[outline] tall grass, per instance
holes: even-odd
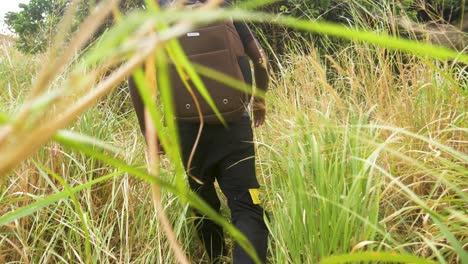
[[[429,50],[435,58],[457,57],[456,53],[430,46],[424,46],[370,33],[281,17],[278,22],[294,27],[368,41],[373,44],[354,42],[348,47],[323,57],[312,47],[309,55],[293,54],[282,59],[284,67],[268,95],[268,122],[255,134],[258,145],[258,172],[264,187],[265,206],[269,212],[268,226],[271,232],[269,263],[316,263],[320,261],[343,261],[347,259],[404,262],[431,260],[443,263],[467,263],[466,171],[466,67],[386,50],[380,46],[404,50],[416,49],[418,56]],[[37,104],[37,97],[26,97],[24,83],[33,78],[44,58],[30,58],[34,63],[24,64],[25,58],[9,47],[3,51],[9,59],[0,61],[1,76],[2,96],[2,136],[9,132],[14,141],[0,141],[1,150],[14,150],[11,144],[36,135],[38,141],[46,142],[48,138],[34,133],[45,131],[51,135],[57,132],[38,129],[48,120],[58,127],[68,126],[74,133],[60,131],[46,146],[26,146],[31,155],[4,178],[0,191],[0,262],[53,263],[115,263],[174,263],[180,261],[172,253],[170,244],[156,215],[148,182],[162,186],[163,210],[172,224],[174,232],[189,260],[195,263],[207,263],[194,232],[188,201],[209,212],[195,197],[188,193],[176,159],[176,137],[172,133],[163,143],[171,153],[160,160],[161,168],[158,179],[144,171],[146,154],[125,90],[114,90],[99,104],[92,106],[93,85],[98,87],[99,96],[103,96],[146,58],[140,57],[114,71],[118,73],[99,82],[104,66],[120,66],[131,51],[161,46],[151,29],[154,22],[163,31],[160,36],[165,41],[190,27],[187,21],[212,19],[221,14],[204,11],[198,14],[160,13],[151,9],[125,17],[96,47],[83,54],[84,64],[73,58],[68,69],[42,90],[63,86],[76,92],[76,98],[69,93],[63,98],[45,94]],[[232,16],[266,19],[269,15],[229,11]],[[154,122],[161,128],[159,107],[148,101]],[[70,114],[69,108],[76,110],[70,117],[81,116],[76,122],[55,120],[61,113]],[[175,20],[180,17],[188,20],[177,27],[165,29],[164,20]],[[227,223],[221,222],[236,240],[243,240]],[[137,72],[136,76],[144,87],[150,77]],[[173,53],[184,65],[183,54],[177,54],[176,44],[171,44]],[[159,85],[163,95],[162,108],[170,109],[164,98],[164,83]],[[16,112],[23,102],[21,114],[25,114],[18,124]],[[86,99],[80,108],[73,108],[82,98]],[[78,82],[76,75],[88,73]],[[6,160],[8,153],[3,152],[0,156]],[[84,138],[76,133],[93,136]]]
[[[387,250],[419,255],[443,263],[463,263],[466,252],[466,201],[466,167],[466,119],[465,90],[458,85],[467,80],[448,64],[435,65],[413,58],[411,62],[396,69],[391,58],[396,55],[365,45],[356,45],[351,49],[345,50],[336,57],[317,58],[315,50],[309,56],[292,56],[289,61],[290,66],[268,99],[271,104],[269,121],[258,137],[266,144],[260,146],[261,161],[272,219],[270,226],[272,230],[274,260],[286,259],[288,263],[314,263],[326,256],[366,250]],[[329,80],[324,73],[330,70],[327,65],[339,72],[339,78]],[[446,79],[437,78],[443,70]],[[430,97],[434,104],[425,101]]]

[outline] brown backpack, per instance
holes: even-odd
[[[248,63],[242,42],[232,21],[226,21],[198,28],[187,33],[178,39],[189,60],[194,63],[210,68],[240,81],[244,82],[244,78],[239,63],[247,63],[247,67],[250,67]],[[231,87],[223,82],[219,82],[211,78],[199,75],[216,106],[226,122],[230,122],[238,120],[243,115],[248,99],[247,94]],[[174,65],[171,65],[170,75],[177,120],[187,122],[200,122],[199,112],[193,97],[186,88],[181,78],[175,69]],[[195,86],[189,78],[187,81],[194,92],[196,98],[200,106],[203,117],[205,123],[221,123],[213,110],[197,90]]]

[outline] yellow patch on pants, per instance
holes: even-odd
[[[260,193],[259,189],[255,188],[256,189],[249,189],[249,192],[252,200],[255,205],[256,203],[256,205],[261,203],[260,198]]]

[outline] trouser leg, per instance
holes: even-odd
[[[223,230],[221,226],[216,223],[199,212],[195,211],[197,218],[195,221],[195,225],[199,236],[202,241],[212,263],[221,263],[222,257],[225,256],[225,244]],[[200,185],[196,183],[190,183],[192,189],[208,204],[218,213],[220,209],[220,201],[217,195],[213,184],[205,183],[204,185]]]
[[[219,153],[215,153],[209,148],[214,145],[210,142],[211,138],[208,133],[209,129],[205,130],[201,138],[200,143],[197,148],[190,167],[188,165],[192,150],[198,131],[198,125],[194,124],[186,124],[180,123],[179,127],[183,161],[186,170],[189,175],[197,178],[198,181],[202,181],[204,184],[200,184],[191,177],[188,178],[191,189],[218,213],[220,210],[220,201],[218,197],[214,186],[215,174],[215,165]],[[202,242],[209,256],[211,263],[220,263],[221,258],[225,255],[225,245],[222,227],[217,224],[212,220],[208,218],[202,213],[195,210],[196,219],[195,225],[198,235]]]
[[[261,206],[253,204],[249,194],[246,194],[240,199],[229,202],[229,208],[231,209],[232,221],[233,225],[243,233],[251,243],[262,263],[266,263],[266,259],[268,236],[268,231],[264,222],[263,215],[264,212]],[[247,253],[247,252],[236,243],[233,254],[233,262],[236,264],[243,264],[254,263],[250,256]]]
[[[227,158],[220,162],[220,169],[218,181],[221,189],[228,201],[233,225],[243,233],[251,243],[262,263],[266,262],[267,247],[268,239],[268,230],[264,221],[264,210],[259,204],[258,190],[259,184],[256,177],[255,166],[255,154],[250,127],[244,128],[237,131],[236,135],[240,135],[241,138]],[[254,263],[250,256],[236,243],[233,254],[233,260],[234,264],[245,264]]]
[[[215,177],[228,201],[228,205],[231,211],[232,223],[249,239],[261,261],[266,262],[268,231],[263,219],[263,209],[252,199],[249,190],[259,188],[259,184],[256,178],[255,167],[255,154],[253,142],[253,135],[248,117],[236,123],[231,124],[227,129],[221,125],[217,126],[206,125],[201,136],[200,141],[190,167],[186,169],[189,173],[204,182],[202,187],[189,178],[191,187],[209,204],[217,211],[219,211],[219,200],[216,194],[213,184]],[[200,221],[199,232],[212,259],[222,255],[225,246],[221,228],[208,218]],[[179,128],[184,162],[186,166],[198,131],[198,126],[181,124]],[[234,264],[247,264],[253,262],[246,252],[235,244],[234,255]]]

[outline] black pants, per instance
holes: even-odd
[[[198,132],[199,124],[179,123],[179,128],[183,159],[188,174],[200,180],[203,184],[198,183],[189,176],[190,187],[215,210],[219,212],[220,206],[220,201],[216,193],[214,182],[216,180],[227,199],[233,225],[237,228],[250,240],[262,262],[266,262],[268,231],[263,219],[263,210],[255,197],[255,190],[259,188],[255,170],[255,156],[252,130],[250,124],[250,120],[246,115],[239,122],[231,123],[227,128],[221,125],[205,125],[190,168],[186,166]],[[226,253],[223,231],[221,227],[197,212],[200,217],[196,223],[198,232],[213,264]],[[235,245],[233,257],[234,263],[245,264],[253,262],[246,252],[239,246]]]

